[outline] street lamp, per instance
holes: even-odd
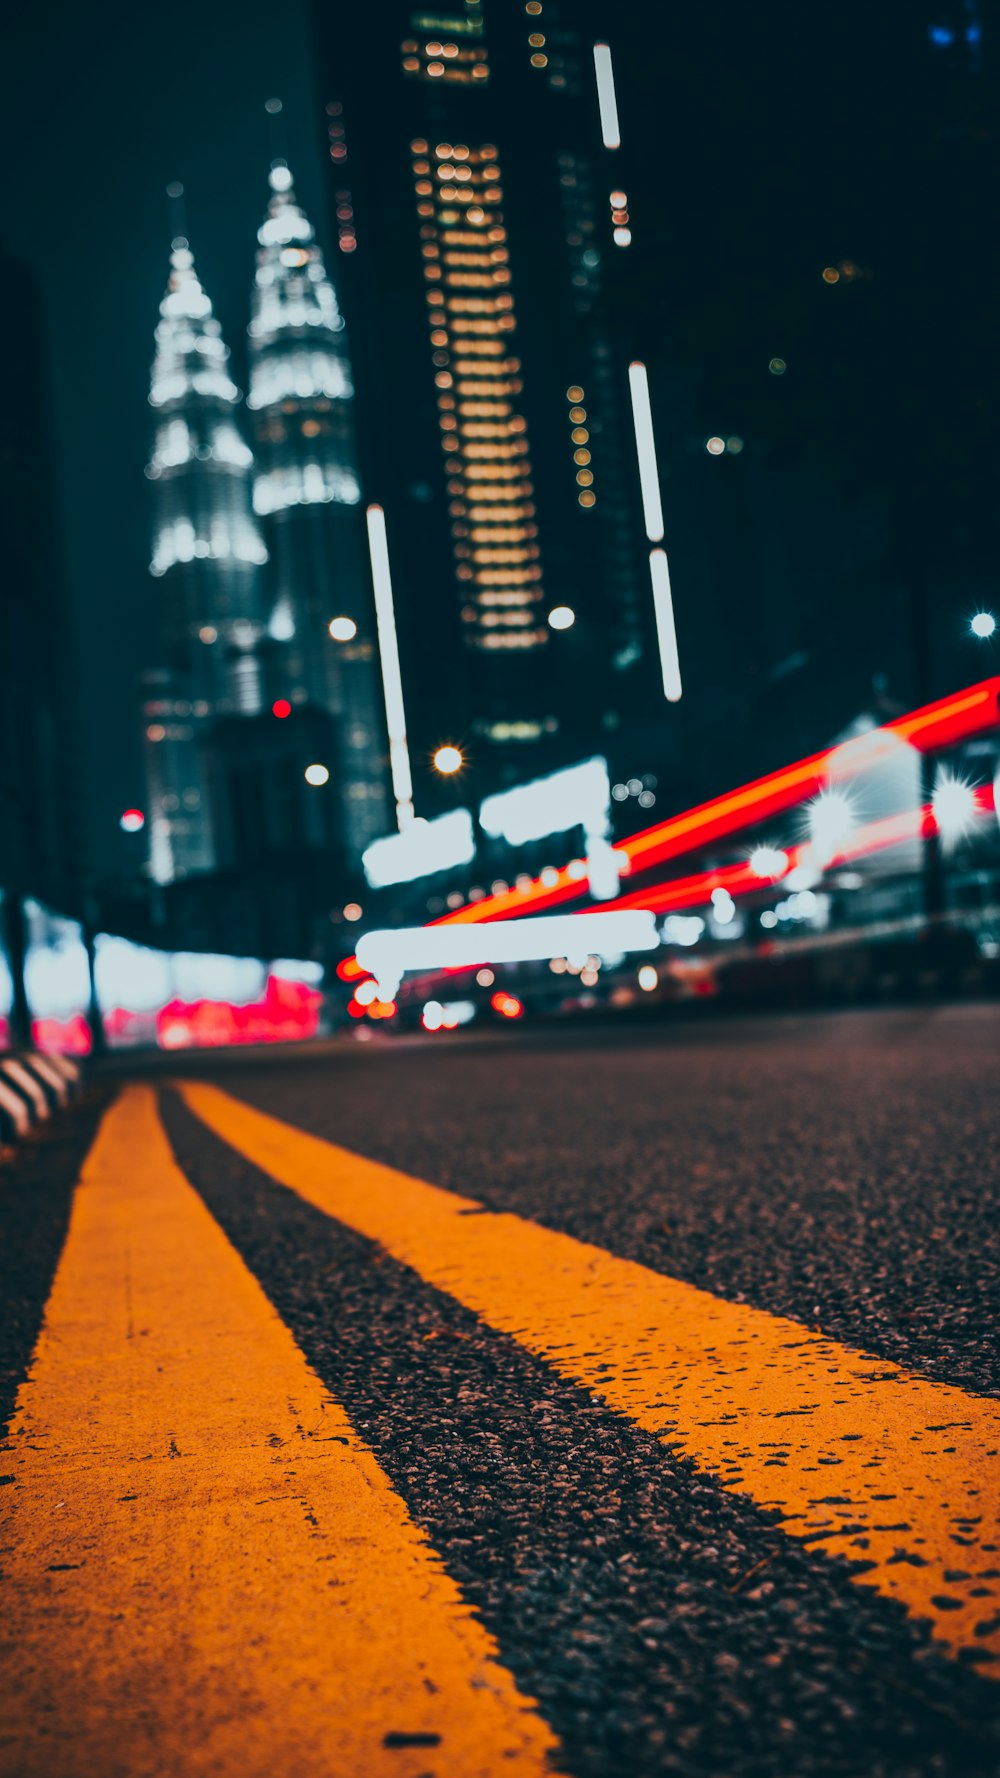
[[[992,612],[981,610],[970,619],[970,629],[973,635],[982,640],[990,639],[994,635],[997,625],[996,618]]]
[[[465,763],[464,756],[459,748],[451,744],[444,744],[437,748],[433,755],[432,762],[435,770],[443,776],[451,776],[460,771]]]
[[[575,622],[575,613],[571,607],[564,605],[558,605],[549,612],[547,621],[552,630],[561,631],[569,629]]]
[[[332,639],[339,642],[351,641],[357,634],[357,625],[354,620],[346,616],[336,616],[328,623],[328,632]]]

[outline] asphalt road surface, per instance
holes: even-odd
[[[630,1028],[610,1026],[331,1045],[311,1054],[204,1057],[109,1082],[106,1097],[0,1175],[0,1393],[11,1430],[0,1460],[0,1564],[5,1580],[0,1774],[30,1778],[287,1778],[492,1778],[497,1775],[894,1778],[995,1773],[1000,1765],[1000,1355],[997,1338],[1000,1021],[996,1008],[968,1006]]]

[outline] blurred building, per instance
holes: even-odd
[[[307,706],[332,717],[330,767],[336,788],[346,849],[356,857],[388,824],[384,722],[380,706],[374,612],[365,546],[353,421],[353,383],[344,324],[312,225],[297,202],[288,166],[277,161],[271,169],[269,209],[261,226],[251,308],[248,406],[253,414],[256,451],[254,502],[272,554],[268,585],[271,692],[294,707]]]
[[[47,340],[38,287],[29,266],[0,249],[0,327],[7,342],[5,398],[0,411],[0,511],[4,544],[5,587],[0,602],[0,951],[6,951],[13,983],[11,1032],[16,1042],[27,1039],[28,1010],[23,987],[23,964],[28,941],[24,900],[29,896],[60,910],[78,914],[81,903],[81,764],[71,622],[66,595],[55,472]]]
[[[216,858],[200,748],[215,721],[230,714],[255,715],[263,707],[261,644],[264,610],[261,571],[268,555],[252,504],[252,454],[240,431],[241,396],[228,371],[229,354],[185,239],[174,240],[168,289],[161,305],[149,399],[157,417],[152,456],[146,472],[154,487],[154,537],[150,571],[159,584],[162,660],[145,686],[144,713],[151,873],[160,884],[212,868]]]
[[[602,144],[587,8],[505,7],[468,0],[427,13],[399,0],[374,10],[314,8],[328,132],[331,233],[336,232],[361,393],[360,427],[366,488],[385,507],[418,810],[436,794],[426,764],[439,741],[463,742],[482,788],[527,778],[612,736],[630,706],[663,707],[651,653],[647,550],[639,504],[629,396],[626,310],[632,226],[617,153]],[[548,613],[563,605],[576,616],[562,631],[548,625]]]

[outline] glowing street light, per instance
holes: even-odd
[[[949,850],[971,831],[979,811],[974,785],[944,767],[936,775],[932,799],[932,809],[943,846]]]
[[[808,806],[807,815],[810,839],[817,864],[826,865],[840,852],[856,826],[856,817],[851,799],[840,790],[826,788]]]
[[[787,853],[779,848],[764,844],[755,848],[748,859],[753,873],[760,878],[773,880],[782,876],[788,868],[789,860]]]
[[[332,639],[339,642],[351,641],[357,634],[357,625],[354,620],[346,616],[333,617],[328,626],[328,632]]]
[[[986,640],[994,635],[997,625],[995,615],[991,612],[983,610],[976,613],[970,621],[970,631],[979,639]]]
[[[575,613],[571,607],[564,605],[558,605],[551,610],[548,615],[548,624],[553,630],[564,631],[572,627],[575,622]]]
[[[464,756],[459,748],[451,744],[446,744],[437,748],[433,756],[432,762],[435,770],[444,776],[450,776],[461,770],[465,763]]]
[[[329,781],[330,775],[329,769],[321,763],[313,763],[306,767],[304,773],[305,780],[310,786],[321,787]]]

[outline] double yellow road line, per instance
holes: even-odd
[[[248,1778],[293,1771],[367,1778],[498,1778],[558,1770],[556,1742],[343,1411],[309,1367],[258,1285],[173,1160],[148,1089],[128,1089],[109,1114],[84,1170],[43,1330],[0,1467],[15,1478],[0,1494],[8,1610],[0,1635],[14,1706],[0,1729],[0,1774],[39,1778],[193,1773]],[[999,1404],[862,1354],[791,1320],[724,1300],[559,1233],[424,1183],[298,1131],[204,1084],[182,1087],[189,1108],[230,1146],[325,1213],[381,1244],[389,1253],[735,1492],[778,1512],[785,1531],[857,1564],[856,1576],[925,1620],[947,1648],[1000,1652]]]

